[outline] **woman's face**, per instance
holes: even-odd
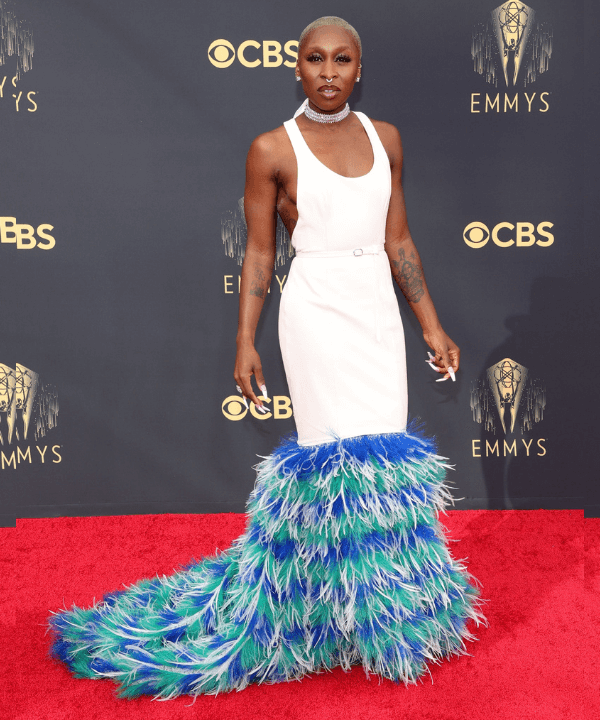
[[[360,74],[360,57],[358,47],[351,33],[343,28],[335,26],[323,26],[312,31],[305,39],[299,50],[296,72],[301,77],[304,91],[313,109],[326,113],[336,113],[344,106],[353,89],[356,79]]]

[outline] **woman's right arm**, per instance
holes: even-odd
[[[237,349],[234,376],[244,395],[259,407],[263,407],[252,387],[251,378],[253,374],[259,388],[265,385],[260,358],[254,346],[255,334],[260,315],[271,281],[275,255],[277,211],[277,172],[273,158],[277,155],[272,132],[255,138],[251,146],[246,161],[246,180],[244,196],[244,209],[247,226],[247,242],[241,277],[238,330],[236,339]]]

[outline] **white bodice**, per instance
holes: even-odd
[[[295,119],[286,121],[284,125],[293,147],[298,164],[297,199],[298,221],[292,236],[292,243],[298,257],[317,252],[321,253],[353,251],[366,245],[382,250],[385,238],[385,228],[391,189],[391,174],[388,156],[370,119],[361,112],[355,112],[370,140],[374,157],[373,166],[367,174],[351,178],[340,175],[327,167],[310,150],[299,129]]]

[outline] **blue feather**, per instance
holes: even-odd
[[[157,577],[109,594],[94,609],[63,611],[49,620],[54,637],[51,653],[81,677],[111,677],[121,684],[123,697],[151,694],[166,698],[182,694],[213,694],[245,687],[251,682],[296,680],[312,670],[362,662],[366,670],[400,682],[415,682],[426,670],[425,658],[462,654],[467,620],[482,622],[477,591],[466,572],[443,549],[444,535],[434,513],[450,495],[443,482],[445,460],[436,455],[435,443],[412,424],[406,432],[344,439],[313,447],[298,446],[295,435],[283,440],[274,453],[258,466],[258,479],[249,502],[249,522],[245,531],[228,550],[192,563],[172,578]]]
[[[422,435],[414,425],[407,428],[407,432],[376,435],[365,435],[353,438],[340,439],[316,446],[299,446],[297,442],[297,434],[293,433],[284,438],[273,452],[273,461],[282,463],[282,468],[285,474],[293,475],[299,480],[306,479],[317,469],[323,475],[327,475],[342,464],[347,459],[353,459],[363,464],[373,459],[382,458],[392,462],[411,462],[436,452],[435,441]]]

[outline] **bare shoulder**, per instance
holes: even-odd
[[[258,135],[252,142],[248,154],[248,164],[254,168],[263,172],[268,171],[276,172],[285,161],[291,149],[291,145],[285,128],[282,125],[272,130]]]
[[[371,120],[392,163],[402,161],[402,143],[400,134],[396,126],[388,122],[377,120]]]
[[[251,145],[251,149],[255,149],[259,152],[272,152],[277,150],[287,138],[287,133],[283,125],[282,125],[272,130],[258,135],[253,141]]]

